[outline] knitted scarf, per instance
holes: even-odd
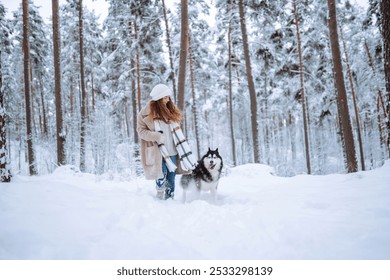
[[[173,138],[175,146],[179,156],[181,166],[184,171],[192,170],[197,166],[197,162],[189,146],[179,125],[172,121],[169,125]],[[172,161],[164,144],[165,143],[157,143],[160,151],[163,157],[170,172],[174,172],[177,167]],[[155,119],[154,123],[156,131],[161,131],[161,127],[159,121]]]

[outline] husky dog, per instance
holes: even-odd
[[[207,153],[199,160],[196,168],[192,172],[192,174],[188,174],[182,175],[180,182],[181,186],[183,189],[183,202],[187,201],[186,200],[186,193],[189,188],[194,189],[197,191],[199,197],[201,191],[210,191],[213,196],[214,200],[217,198],[217,189],[218,183],[220,178],[223,165],[223,161],[218,151],[218,149],[212,150],[209,148]]]

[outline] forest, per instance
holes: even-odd
[[[140,176],[139,140],[136,130],[137,113],[150,98],[149,94],[154,85],[162,82],[172,88],[175,102],[184,113],[183,129],[198,159],[210,147],[219,149],[226,166],[237,166],[249,163],[260,163],[272,166],[278,176],[293,176],[299,174],[324,174],[353,172],[378,168],[390,157],[390,1],[370,0],[367,11],[348,0],[212,0],[182,0],[170,6],[163,0],[107,0],[109,8],[107,18],[101,20],[79,0],[68,0],[59,6],[58,0],[51,0],[53,15],[48,23],[42,18],[33,0],[22,0],[19,8],[8,19],[4,5],[0,2],[0,164],[2,182],[8,182],[16,175],[40,175],[53,173],[58,166],[68,165],[81,172],[96,174],[122,174],[127,177]]]

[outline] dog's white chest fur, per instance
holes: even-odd
[[[199,187],[201,191],[215,191],[217,189],[218,181],[216,180],[211,181],[213,182],[209,182],[201,181],[199,182],[200,186]]]

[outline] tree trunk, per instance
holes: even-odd
[[[257,106],[256,93],[252,73],[250,58],[248,42],[244,10],[244,5],[243,0],[239,0],[239,8],[242,37],[244,53],[246,66],[246,73],[247,77],[250,96],[250,101],[251,123],[252,135],[253,149],[254,163],[260,163],[259,142],[258,135],[257,112]]]
[[[136,50],[136,63],[137,81],[137,87],[138,111],[142,110],[141,109],[141,82],[140,60],[139,49],[137,45]],[[134,32],[135,40],[138,44],[138,29],[136,21],[134,21]]]
[[[2,75],[1,52],[1,48],[0,51],[0,182],[10,182],[11,180],[11,175],[10,170],[8,164],[8,158],[7,145],[6,140],[7,142],[6,125],[6,115],[4,105],[4,97],[2,89]]]
[[[188,36],[189,44],[189,48],[188,46],[189,52],[189,60],[191,84],[192,100],[193,100],[192,109],[194,123],[195,129],[195,135],[197,151],[197,156],[199,160],[201,158],[200,153],[200,141],[199,128],[198,111],[197,104],[197,100],[195,92],[195,80],[193,66],[193,62],[192,58],[193,52],[192,54],[191,36]]]
[[[363,146],[361,134],[360,120],[359,113],[357,105],[357,100],[354,87],[352,75],[352,71],[351,71],[348,57],[348,53],[346,47],[346,43],[344,38],[342,29],[340,29],[341,33],[341,37],[343,42],[344,52],[349,80],[352,95],[356,122],[359,148],[361,165],[363,172],[365,169],[365,164]]]
[[[174,102],[178,101],[177,100],[176,83],[174,68],[173,61],[172,49],[170,35],[168,21],[166,10],[165,2],[166,1],[162,0],[162,3],[164,18],[166,30],[166,39],[168,47],[169,55],[170,66],[171,70],[170,77],[172,81],[174,98]]]
[[[84,55],[83,32],[83,5],[82,0],[79,0],[79,35],[80,57],[80,65],[81,99],[81,116],[80,139],[80,170],[84,173],[86,170],[86,140],[87,118],[87,96],[85,87],[84,70]]]
[[[137,116],[140,109],[140,88],[138,88],[138,99],[137,96],[137,89],[135,75],[131,74],[131,96],[132,116],[132,127],[134,138],[133,154],[135,165],[135,173],[138,177],[142,175],[142,169],[141,164],[140,153],[139,138],[137,130]],[[137,68],[137,76],[138,84],[140,84],[140,79],[138,63],[131,56],[130,61],[131,72],[134,73],[133,69]],[[133,23],[129,22],[129,27],[130,39],[133,39],[132,35],[132,24]],[[135,23],[134,25],[134,40],[138,36]],[[136,59],[139,59],[138,48],[137,51],[137,55]],[[138,103],[138,109],[136,108]]]
[[[76,99],[75,94],[74,81],[74,77],[72,73],[70,76],[69,87],[70,85],[69,94],[69,107],[70,113],[72,116],[73,118],[73,115],[76,109]],[[73,63],[75,63],[75,59],[74,58]]]
[[[232,95],[233,97],[232,78],[232,63],[231,58],[232,60],[231,37],[231,24],[229,21],[228,34],[228,62],[229,82],[229,86],[228,84],[229,90],[228,102],[229,104],[229,120],[230,132],[231,144],[232,154],[233,166],[237,165],[235,141],[234,130],[233,109],[233,100]]]
[[[308,129],[307,107],[304,87],[303,70],[303,63],[301,46],[301,42],[299,26],[299,21],[296,4],[296,0],[293,1],[294,9],[295,21],[297,36],[298,49],[299,63],[300,83],[301,87],[300,92],[301,93],[302,111],[303,115],[304,133],[305,150],[307,173],[311,175],[310,153],[309,139],[308,134],[309,134]]]
[[[332,54],[334,77],[336,85],[337,95],[337,106],[339,106],[340,120],[341,125],[340,130],[342,131],[343,139],[342,145],[345,152],[346,162],[346,168],[348,172],[357,172],[357,162],[354,142],[349,112],[346,92],[343,73],[338,37],[337,26],[336,9],[335,0],[327,0],[329,12],[329,17],[328,21],[330,41]]]
[[[371,68],[372,68],[375,79],[377,79],[377,77],[376,68],[371,54],[366,40],[365,40],[364,44],[368,59],[368,63]],[[385,105],[384,105],[382,92],[380,87],[378,85],[378,99],[380,99],[382,103],[381,102],[381,109],[386,119],[387,117],[387,115]],[[380,111],[381,110],[377,111],[380,112]]]
[[[28,153],[29,173],[31,175],[37,175],[36,165],[35,161],[35,157],[32,140],[32,116],[30,96],[30,79],[29,68],[30,60],[29,35],[28,0],[23,0],[22,5],[23,3],[23,42],[24,64],[24,86],[25,96],[26,118],[26,122],[27,144]]]
[[[388,157],[390,157],[390,1],[388,0],[380,0],[381,6],[381,16],[382,34],[383,38],[384,56],[384,65],[385,77],[387,102],[386,106],[387,124],[387,145]]]
[[[139,141],[138,136],[137,129],[136,131],[137,125],[137,115],[138,111],[137,106],[137,94],[135,77],[134,73],[134,69],[136,69],[136,63],[132,55],[130,58],[130,71],[131,93],[130,92],[131,97],[132,119],[132,132],[134,136],[134,144],[136,144],[137,145]],[[136,38],[135,29],[133,33],[132,21],[129,21],[128,24],[129,35],[129,39],[132,40]]]
[[[133,123],[133,127],[134,143],[138,145],[139,141],[137,130],[136,131],[137,125],[137,102],[136,83],[134,77],[135,76],[132,76],[131,81],[131,93],[132,99],[131,97],[132,103],[132,111]],[[131,68],[134,69],[135,63],[133,59],[131,59]]]
[[[35,134],[37,134],[37,128],[35,112],[35,102],[34,104],[35,96],[34,78],[33,75],[33,66],[32,61],[33,60],[29,59],[29,65],[30,65],[29,69],[30,87],[30,93],[31,111],[31,121],[32,131],[35,131]]]
[[[386,138],[384,128],[387,117],[387,115],[383,99],[381,88],[378,85],[377,92],[377,109],[376,109],[378,124],[378,129],[380,137],[380,145],[381,149],[386,146]],[[366,40],[365,39],[364,45],[368,59],[368,64],[371,68],[373,72],[375,78],[375,82],[377,81],[377,77],[376,68],[371,54]],[[385,160],[385,156],[381,159]],[[381,115],[381,114],[383,114],[383,119]]]
[[[95,98],[94,81],[94,76],[92,71],[91,76],[91,104],[92,102],[91,107],[91,111],[92,109],[91,115],[95,113]]]
[[[48,137],[48,126],[46,110],[44,92],[44,86],[43,82],[42,75],[40,72],[39,75],[40,94],[42,106],[42,110],[43,126],[43,133],[45,137]]]
[[[124,100],[124,107],[125,119],[124,119],[126,131],[126,135],[127,139],[130,139],[130,135],[131,135],[130,131],[131,131],[130,119],[129,106],[129,102],[128,97],[125,97]]]
[[[382,151],[386,141],[385,140],[386,136],[385,135],[384,128],[382,124],[384,123],[384,120],[382,120],[382,117],[380,113],[381,107],[380,103],[381,103],[379,98],[378,97],[376,107],[377,113],[378,129],[379,133],[380,149]],[[383,158],[384,160],[384,156],[383,154]]]
[[[206,129],[208,129],[210,127],[208,117],[208,110],[204,110],[204,122],[206,125]],[[204,87],[203,92],[203,96],[204,100],[208,100],[207,90]],[[207,133],[207,143],[208,147],[211,147],[210,134],[211,133]]]
[[[179,71],[178,84],[178,107],[184,114],[184,99],[185,91],[186,69],[187,58],[188,46],[188,0],[181,0],[181,30],[180,53]]]
[[[263,162],[270,165],[271,164],[270,157],[270,145],[269,118],[269,111],[270,113],[268,102],[268,93],[267,89],[268,79],[268,69],[267,62],[265,63],[266,65],[264,71],[265,75],[264,82],[264,91],[265,95],[264,106],[264,120],[265,120],[263,124],[264,126],[264,149]]]

